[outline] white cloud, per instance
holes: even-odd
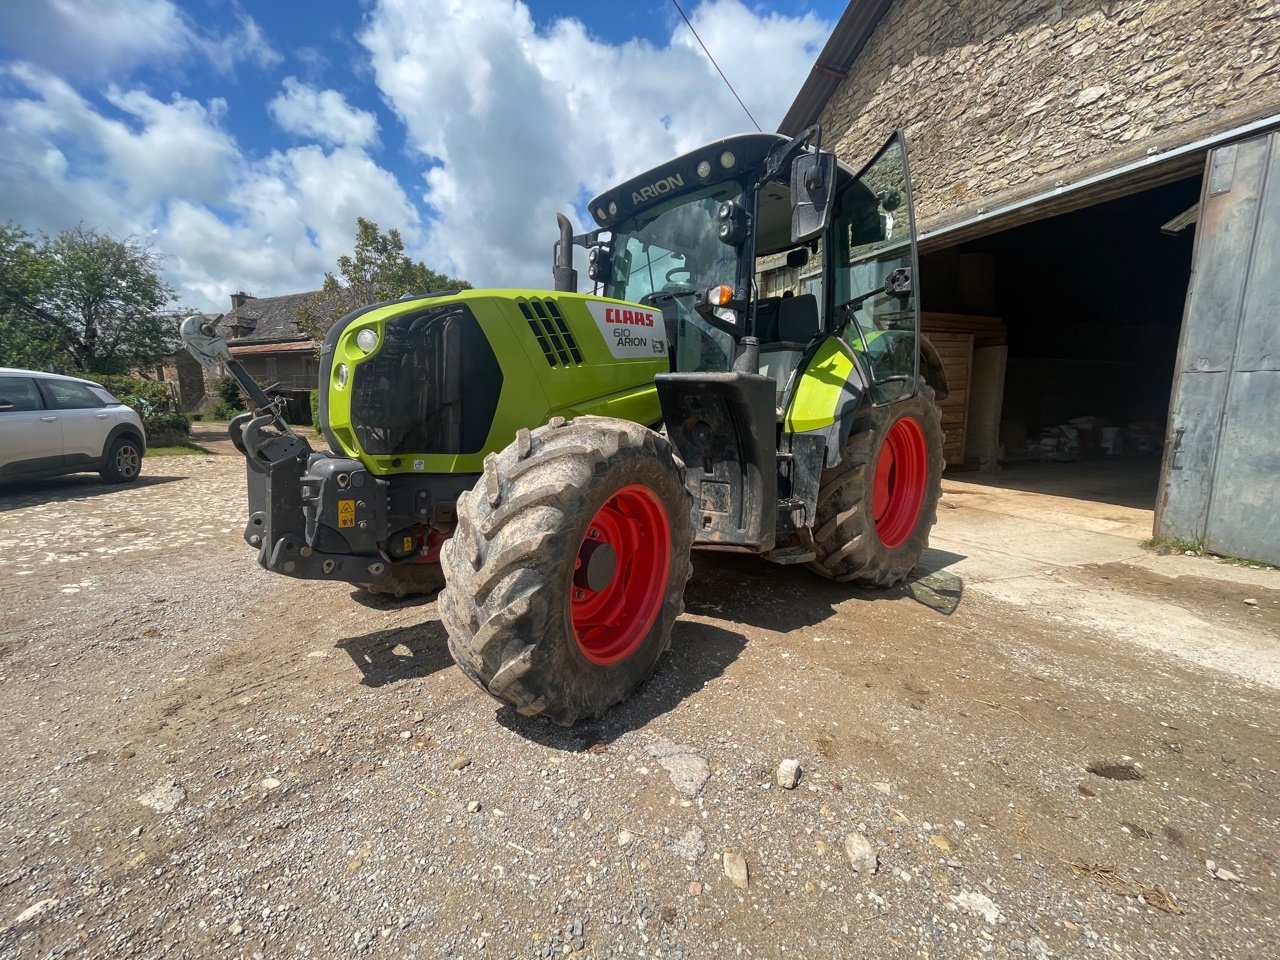
[[[190,306],[223,310],[230,292],[244,288],[262,296],[317,288],[323,272],[351,247],[357,215],[402,228],[411,243],[420,237],[419,215],[392,174],[378,166],[364,149],[306,144],[255,159],[244,156],[235,139],[221,127],[226,105],[216,99],[203,103],[175,96],[168,104],[139,91],[109,90],[107,98],[130,122],[105,117],[63,80],[21,63],[4,69],[5,76],[26,88],[27,95],[0,101],[0,212],[0,219],[12,219],[30,229],[54,232],[80,223],[151,241],[166,256],[165,273]]]
[[[370,54],[376,82],[408,130],[410,146],[437,164],[426,173],[423,199],[438,216],[426,246],[429,263],[481,284],[548,284],[555,210],[571,211],[581,199],[656,163],[724,135],[750,129],[750,123],[685,26],[678,20],[664,46],[638,41],[613,46],[591,37],[577,20],[559,20],[546,30],[537,30],[524,3],[507,0],[381,0],[359,38]],[[711,0],[692,12],[695,26],[765,130],[775,129],[831,29],[814,15],[794,18],[754,13],[737,0]]]
[[[112,70],[194,49],[216,62],[221,54],[164,0],[91,4],[86,0],[50,0],[33,19],[56,31],[75,10],[97,10],[91,26],[68,28],[60,52],[31,40],[31,26],[9,44],[55,66],[56,74],[28,61],[0,66],[0,218],[13,219],[30,229],[54,232],[78,223],[149,240],[167,256],[166,274],[190,306],[225,310],[227,293],[244,288],[261,296],[315,288],[339,255],[350,250],[357,215],[400,230],[415,257],[479,285],[549,285],[556,210],[575,213],[592,194],[678,153],[750,126],[742,111],[678,17],[664,43],[605,44],[572,19],[537,28],[524,4],[507,0],[383,0],[370,11],[359,40],[369,58],[368,71],[404,127],[406,156],[422,173],[410,191],[376,160],[378,121],[336,92],[290,78],[267,107],[278,125],[304,142],[261,155],[245,154],[224,100],[157,95],[120,82],[103,93],[110,107],[101,108],[75,88],[68,64],[77,57],[99,56]],[[765,129],[775,128],[828,34],[829,25],[812,16],[789,18],[755,13],[737,0],[709,0],[690,12],[700,33]]]
[[[283,84],[283,90],[268,105],[269,112],[278,125],[287,132],[336,146],[348,145],[358,147],[368,146],[375,138],[377,131],[377,121],[372,113],[352,107],[338,91],[330,89],[322,90],[302,82],[293,77],[287,77]]]
[[[249,61],[266,66],[281,59],[268,43],[254,20],[235,7],[236,30],[218,35],[200,29],[169,0],[41,0],[37,2],[7,2],[0,5],[0,29],[6,44],[24,59],[66,76],[89,80],[105,79],[146,62],[176,62],[185,54],[195,53],[207,58],[225,74],[241,61]]]

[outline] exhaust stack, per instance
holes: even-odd
[[[557,292],[577,292],[577,272],[573,267],[573,235],[572,224],[564,214],[556,213],[560,235],[554,249],[553,284]]]

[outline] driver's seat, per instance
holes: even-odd
[[[783,393],[792,372],[797,366],[809,341],[821,331],[816,298],[814,294],[803,294],[778,301],[777,330],[778,340],[760,345],[760,374],[773,377],[776,383],[776,406],[781,407]]]

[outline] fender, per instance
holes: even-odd
[[[130,423],[120,423],[113,427],[108,434],[103,446],[101,460],[105,463],[112,444],[120,437],[127,436],[139,444],[143,455],[146,451],[146,442],[145,438],[136,426]]]
[[[822,436],[825,443],[824,468],[830,468],[839,462],[857,414],[867,395],[867,384],[862,366],[852,349],[838,335],[827,335],[810,347],[793,375],[785,400],[786,413],[784,427],[786,434]]]

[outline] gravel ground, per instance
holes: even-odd
[[[501,710],[453,668],[433,602],[393,604],[335,584],[311,585],[265,574],[241,540],[243,465],[217,444],[218,456],[147,459],[145,484],[119,489],[82,476],[0,491],[0,575],[7,585],[0,634],[0,957],[408,957],[1266,957],[1280,955],[1277,760],[1280,697],[1272,687],[1194,666],[1120,639],[1090,623],[1022,609],[972,590],[950,618],[900,596],[853,590],[752,559],[700,554],[671,652],[639,695],[601,720],[564,730]],[[1104,588],[1147,598],[1170,590],[1209,611],[1241,609],[1232,582],[1183,577],[1173,586],[1108,568]],[[1280,638],[1280,575],[1275,588],[1252,587],[1258,637]]]

